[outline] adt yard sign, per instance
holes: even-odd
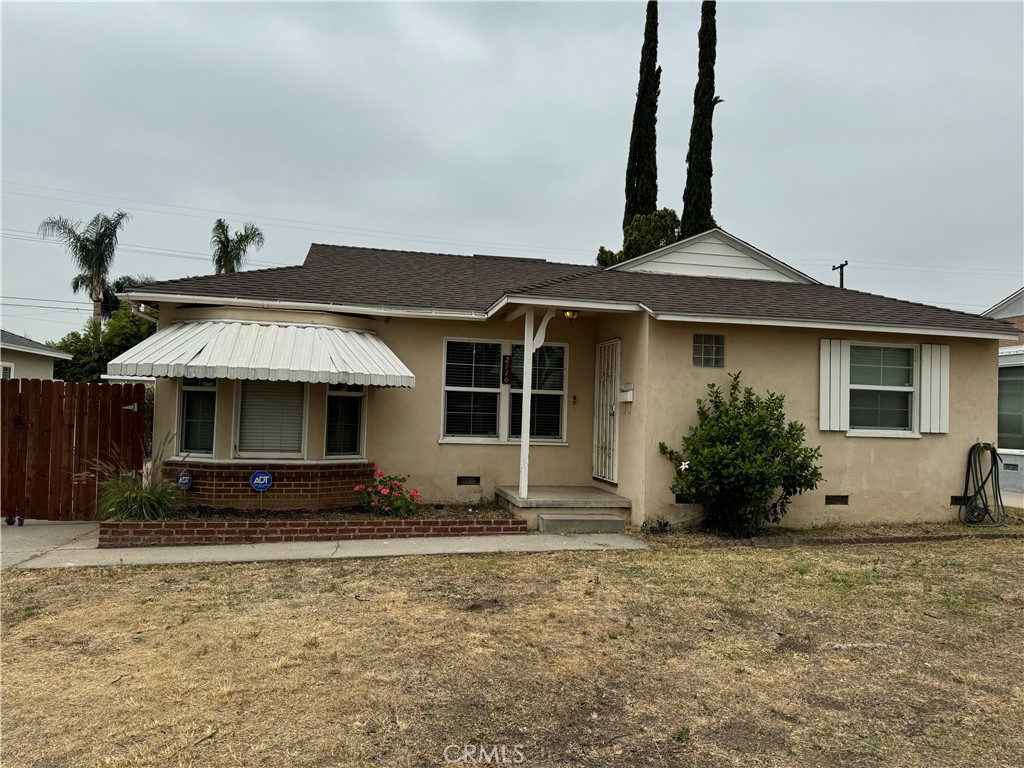
[[[188,470],[182,469],[177,472],[175,476],[175,484],[183,491],[188,491],[191,487],[193,482],[193,478]]]
[[[265,471],[257,471],[251,476],[250,483],[252,488],[258,492],[266,492],[271,486],[273,481],[270,473]]]

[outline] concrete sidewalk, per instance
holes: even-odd
[[[619,534],[536,534],[369,540],[333,542],[298,542],[245,545],[221,545],[103,549],[97,549],[98,525],[94,523],[49,523],[28,521],[25,527],[10,529],[0,534],[2,568],[27,569],[130,565],[370,558],[397,556],[532,552],[634,550],[648,548],[641,541]]]

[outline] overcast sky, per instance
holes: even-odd
[[[2,3],[3,326],[42,341],[80,327],[89,311],[85,296],[71,294],[72,263],[62,248],[33,235],[42,219],[55,213],[83,219],[122,206],[135,216],[123,236],[112,274],[147,273],[163,279],[211,272],[208,239],[214,217],[256,222],[266,234],[267,246],[253,257],[252,267],[301,263],[311,242],[537,257],[590,264],[599,245],[620,247],[625,164],[644,23],[644,3],[600,4],[32,4]],[[714,214],[723,228],[821,280],[837,281],[829,266],[848,259],[847,286],[978,313],[1021,286],[1024,275],[1024,5],[1014,4],[719,3],[717,91],[725,100],[714,116]],[[695,77],[699,4],[661,2],[660,10],[659,204],[680,209]]]

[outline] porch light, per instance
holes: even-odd
[[[567,309],[562,311],[563,316],[568,320],[571,321],[577,318],[580,314],[578,310],[573,310]]]

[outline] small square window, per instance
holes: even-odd
[[[693,365],[697,367],[713,367],[720,368],[724,367],[724,335],[695,334],[693,346]]]

